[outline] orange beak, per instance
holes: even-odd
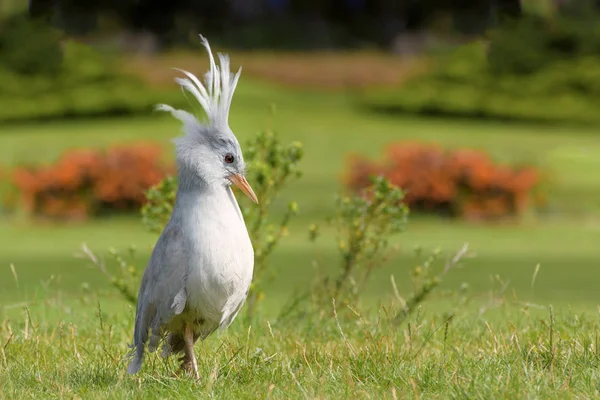
[[[253,190],[245,178],[245,177],[239,174],[233,174],[228,177],[228,179],[253,201],[258,204],[258,200]]]

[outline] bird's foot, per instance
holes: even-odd
[[[197,363],[194,352],[193,348],[194,344],[194,337],[193,326],[189,324],[186,324],[184,330],[184,355],[183,359],[182,368],[183,368],[193,375],[196,379],[200,379],[198,371]]]
[[[185,374],[189,376],[192,376],[196,379],[200,379],[199,373],[198,371],[197,364],[192,358],[191,360],[184,357],[181,364],[179,371],[179,373],[181,373]]]

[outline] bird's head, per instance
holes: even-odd
[[[241,72],[241,67],[236,74],[230,72],[228,55],[218,54],[220,65],[217,67],[208,42],[204,37],[200,36],[203,44],[208,51],[210,64],[210,69],[205,75],[204,84],[190,72],[180,70],[187,78],[175,78],[182,88],[192,94],[206,113],[207,121],[201,121],[193,115],[183,110],[177,110],[167,105],[159,105],[157,109],[169,112],[183,123],[183,131],[184,135],[175,139],[177,158],[180,174],[184,174],[186,179],[197,180],[203,184],[211,186],[228,186],[232,184],[238,187],[255,202],[259,201],[245,177],[246,168],[240,144],[228,124],[228,116],[232,98]]]

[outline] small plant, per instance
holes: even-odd
[[[246,144],[244,152],[244,156],[248,166],[248,178],[259,200],[258,204],[250,203],[244,198],[240,200],[240,205],[253,244],[255,256],[254,277],[248,296],[245,309],[251,318],[256,312],[258,304],[264,298],[264,286],[275,274],[269,267],[268,259],[283,237],[287,235],[289,221],[299,211],[296,201],[290,201],[279,222],[273,223],[272,208],[284,187],[293,180],[301,176],[299,165],[303,155],[302,144],[295,142],[285,145],[281,143],[276,133],[269,130],[259,133]],[[147,192],[147,202],[142,210],[143,221],[147,228],[154,232],[160,232],[169,219],[176,196],[176,178],[168,177]]]
[[[382,176],[371,176],[371,185],[355,194],[338,196],[336,200],[336,211],[334,217],[328,220],[329,225],[335,230],[338,250],[340,255],[339,268],[332,273],[321,268],[311,291],[292,298],[288,305],[284,306],[279,318],[284,319],[291,316],[301,319],[307,317],[307,311],[300,311],[298,306],[308,297],[312,297],[313,303],[307,305],[306,310],[316,306],[317,310],[334,301],[334,305],[342,300],[355,314],[359,298],[373,272],[384,265],[398,251],[398,245],[391,244],[392,238],[406,228],[409,209],[404,203],[404,192]],[[400,324],[418,309],[440,285],[447,274],[467,255],[468,245],[464,244],[453,257],[449,257],[441,269],[435,268],[442,254],[440,250],[435,250],[410,271],[410,278],[413,287],[412,291],[406,299],[401,296],[395,281],[394,275],[390,276],[394,296],[401,309],[392,313],[386,320],[394,325]],[[457,300],[458,307],[467,301],[468,284],[463,283],[457,291],[446,291],[450,294],[458,295]],[[314,224],[309,227],[309,240],[315,242],[320,234],[320,228]],[[417,247],[416,254],[420,259],[423,255],[423,250]],[[320,263],[315,259],[314,264],[320,267]]]
[[[411,272],[411,280],[413,288],[412,292],[406,300],[401,297],[396,286],[394,279],[392,275],[392,284],[395,296],[401,307],[400,311],[395,318],[395,322],[399,324],[403,322],[429,297],[432,292],[440,286],[446,274],[456,267],[463,258],[468,255],[468,245],[465,243],[455,254],[453,257],[447,259],[442,270],[436,270],[435,265],[442,255],[440,250],[436,249],[423,260],[423,262],[413,268]],[[463,305],[466,301],[465,295],[468,290],[468,284],[463,282],[458,291],[461,296],[459,304]],[[422,256],[422,248],[416,248],[417,256]]]
[[[274,271],[269,268],[268,260],[282,238],[288,234],[288,225],[291,218],[298,213],[298,204],[294,201],[290,201],[279,222],[273,223],[271,209],[283,189],[290,181],[300,178],[302,174],[298,166],[303,156],[302,146],[298,141],[283,146],[275,132],[269,130],[260,133],[246,145],[245,155],[250,166],[249,175],[259,200],[259,205],[253,204],[249,205],[246,199],[242,206],[242,211],[246,219],[250,236],[253,242],[255,254],[254,278],[247,301],[247,310],[249,316],[255,315],[258,304],[264,296],[264,286],[274,275]]]
[[[336,212],[329,222],[336,232],[337,247],[341,257],[339,270],[332,276],[326,276],[320,280],[319,284],[326,298],[331,299],[356,300],[364,288],[372,273],[375,269],[383,265],[396,250],[396,246],[390,246],[390,239],[396,234],[404,230],[407,222],[408,209],[402,202],[404,195],[403,191],[382,177],[374,177],[371,185],[359,193],[351,196],[339,195],[336,199]],[[318,230],[317,226],[311,226],[309,233],[311,239],[316,240]]]

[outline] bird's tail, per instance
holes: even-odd
[[[136,374],[141,368],[142,363],[145,350],[143,343],[142,345],[136,346],[134,348],[129,355],[130,361],[127,370],[129,374]]]
[[[145,351],[145,346],[148,339],[148,331],[149,331],[147,322],[148,316],[145,309],[138,304],[138,309],[136,313],[136,318],[134,330],[134,340],[131,346],[132,350],[127,357],[130,361],[127,370],[129,374],[136,374],[140,369],[142,364]]]

